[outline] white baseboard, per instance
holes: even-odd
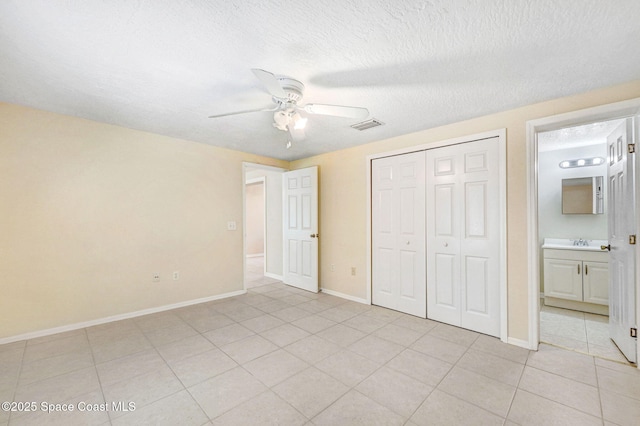
[[[322,288],[319,290],[323,293],[356,302],[368,305],[370,305],[370,304],[366,299],[353,296],[334,291],[332,290]]]
[[[36,338],[98,325],[141,316],[165,311],[193,305],[240,295],[245,294],[247,290],[242,290],[228,293],[171,304],[113,316],[101,318],[99,319],[42,330],[4,338],[0,338],[0,345],[8,343]]]
[[[535,350],[535,348],[532,348],[529,341],[525,340],[523,340],[511,337],[507,337],[507,343],[516,346],[531,350]]]
[[[283,280],[283,276],[267,272],[264,272],[264,276],[275,279],[282,281]]]
[[[247,253],[246,258],[253,258],[260,257],[264,257],[264,253],[260,253],[256,254],[248,254]]]

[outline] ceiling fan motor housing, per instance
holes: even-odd
[[[303,83],[293,78],[281,75],[277,75],[276,78],[287,95],[286,102],[290,102],[295,103],[299,102],[303,96],[305,87]],[[275,98],[279,101],[282,101],[282,99]]]

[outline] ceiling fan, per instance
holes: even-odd
[[[287,143],[287,148],[291,147],[291,140],[300,140],[305,138],[304,129],[308,118],[301,116],[300,111],[310,114],[316,114],[349,118],[360,119],[367,117],[369,112],[366,108],[323,104],[313,104],[299,105],[304,93],[304,84],[296,79],[287,76],[277,75],[261,69],[252,69],[253,74],[260,80],[270,94],[275,105],[274,108],[246,110],[209,116],[209,118],[216,118],[258,112],[274,112],[274,121],[273,126],[279,130],[289,132],[290,138]]]

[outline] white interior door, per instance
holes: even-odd
[[[495,336],[500,336],[500,277],[502,241],[500,221],[504,219],[500,206],[500,162],[498,138],[494,138],[429,150],[426,155],[427,175],[426,181],[427,227],[427,310],[429,318]]]
[[[372,160],[372,263],[373,267],[372,282],[372,303],[381,306],[425,318],[426,314],[425,234],[425,151]]]
[[[283,283],[318,293],[318,199],[317,166],[283,173],[283,232],[284,236],[283,247],[284,260],[283,271]]]
[[[637,356],[636,339],[630,336],[630,329],[636,327],[635,284],[635,246],[629,243],[630,235],[635,235],[635,205],[634,188],[635,180],[633,155],[628,153],[628,148],[633,130],[633,119],[627,119],[607,138],[608,150],[608,208],[610,257],[609,262],[610,279],[609,304],[609,312],[610,336],[629,361],[636,362]]]

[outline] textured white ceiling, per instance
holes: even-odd
[[[565,128],[557,130],[538,133],[538,148],[539,152],[567,149],[591,145],[601,144],[605,145],[607,141],[607,137],[625,120],[611,120],[609,121],[592,123],[584,125]]]
[[[0,5],[0,100],[133,128],[284,159],[295,159],[437,126],[537,102],[640,78],[640,0],[433,0],[429,1],[375,0],[222,1],[216,0],[1,0]],[[271,106],[271,99],[249,69],[260,68],[294,77],[306,84],[305,102],[363,106],[386,125],[361,132],[349,127],[355,120],[312,115],[307,128],[307,139],[285,150],[286,134],[272,127],[273,114],[263,113],[215,119],[206,116],[232,111]]]

